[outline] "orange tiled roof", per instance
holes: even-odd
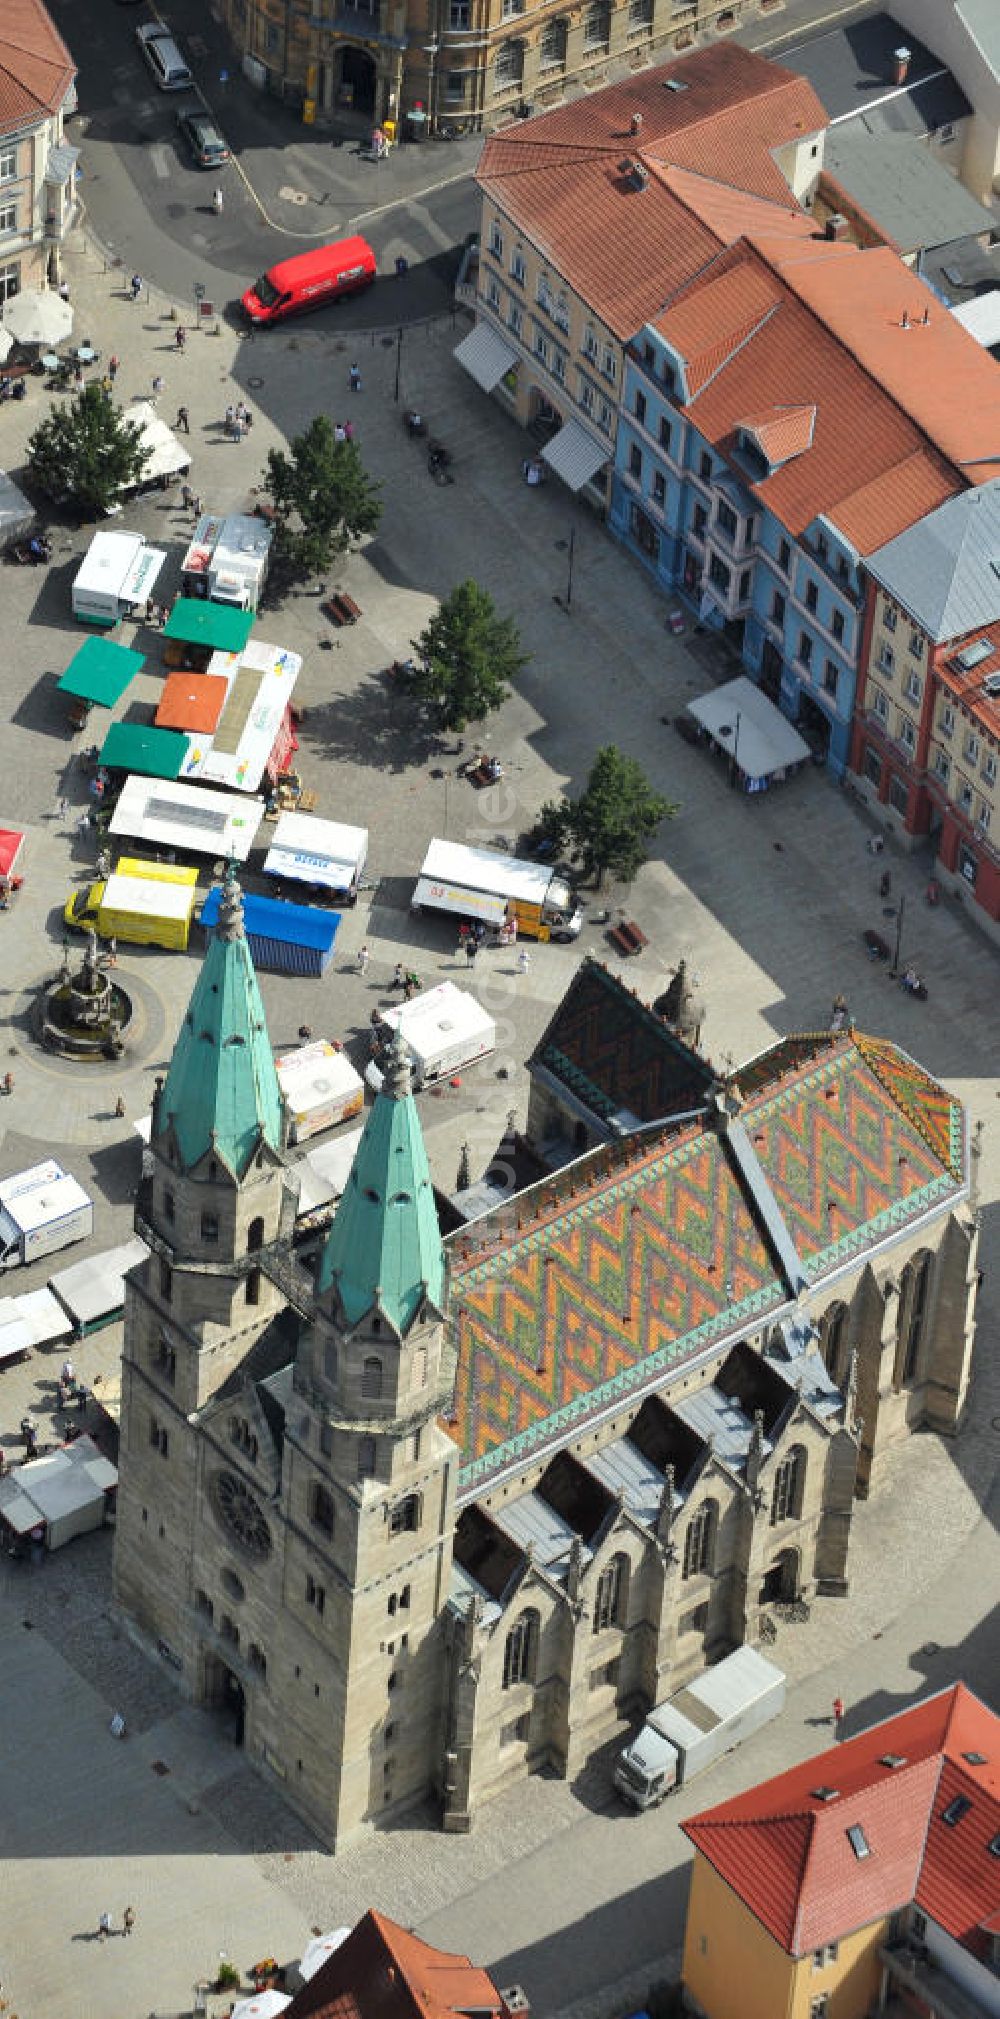
[[[984,692],[984,680],[1000,675],[1000,621],[978,628],[949,646],[946,658],[935,665],[934,676],[940,686],[957,700],[962,708],[990,735],[1000,740],[1000,695]],[[993,650],[970,669],[964,669],[957,662],[967,648],[981,640],[988,642]]]
[[[1000,1831],[1000,1719],[959,1683],[739,1796],[680,1824],[692,1843],[787,1953],[801,1957],[914,1902],[954,1939],[984,1958],[983,1930],[997,1906],[1000,1863],[990,1848]],[[863,1832],[859,1856],[847,1833],[854,1828]],[[957,1818],[950,1806],[959,1796],[967,1804]]]
[[[778,307],[782,299],[782,289],[762,267],[749,264],[735,253],[730,260],[720,259],[715,266],[714,275],[693,286],[669,314],[669,341],[685,360],[689,398],[694,398],[709,382],[725,360],[732,356]],[[659,328],[663,329],[667,318],[660,318]]]
[[[615,335],[627,342],[669,296],[703,269],[723,243],[732,242],[751,220],[779,236],[792,228],[793,200],[772,150],[826,125],[825,114],[810,85],[736,45],[707,50],[564,106],[487,140],[477,178],[483,190]],[[649,178],[639,190],[629,170],[634,161],[642,162]],[[642,115],[640,134],[630,132],[632,115]],[[667,88],[671,76],[683,83],[681,91]],[[805,217],[800,228],[808,235],[814,228]]]
[[[701,373],[698,392],[689,409],[700,432],[726,455],[734,449],[736,432],[753,415],[769,408],[814,408],[815,417],[810,448],[761,481],[747,481],[794,535],[802,532],[821,511],[833,519],[862,554],[869,552],[909,525],[971,481],[907,411],[904,387],[897,394],[873,376],[804,297],[804,276],[823,270],[833,291],[837,277],[849,271],[852,279],[865,261],[894,257],[878,251],[867,253],[825,240],[794,248],[754,236],[720,255],[715,272],[742,272],[743,280],[732,284],[732,298],[759,303],[769,288],[775,305],[748,341],[733,345],[726,363],[713,358],[711,375]],[[696,296],[708,292],[705,280],[696,280],[657,317],[655,326],[684,355],[689,331],[706,340]],[[1000,384],[995,364],[972,340],[965,361],[972,378],[980,377],[980,360]],[[953,348],[942,315],[929,324],[932,345],[940,332],[949,356]]]
[[[455,2015],[477,2014],[477,2019],[497,2019],[503,2010],[501,1998],[489,1975],[463,1956],[437,1950],[380,1913],[370,1910],[287,2006],[287,2019],[455,2019]]]
[[[0,132],[8,132],[39,121],[59,110],[66,98],[75,75],[75,65],[41,0],[4,0],[0,13]]]
[[[767,458],[775,467],[796,456],[811,448],[815,428],[816,416],[816,404],[795,406],[777,405],[745,418],[742,424],[745,430],[753,435]]]

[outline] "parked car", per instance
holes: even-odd
[[[135,32],[137,44],[159,88],[166,90],[184,90],[193,87],[193,77],[169,28],[159,21],[140,23]]]
[[[215,167],[229,160],[230,152],[219,129],[208,114],[193,109],[177,113],[177,124],[197,164],[206,169]]]

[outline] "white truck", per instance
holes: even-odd
[[[223,515],[214,513],[200,517],[182,564],[182,589],[185,596],[200,597],[246,610],[257,610],[267,573],[274,529],[259,518],[244,514]]]
[[[614,1772],[615,1785],[624,1798],[642,1811],[658,1805],[674,1787],[680,1787],[779,1714],[784,1705],[786,1682],[783,1672],[751,1647],[742,1646],[651,1711],[637,1737],[620,1753]]]
[[[28,1263],[87,1237],[93,1230],[93,1202],[81,1185],[54,1160],[49,1160],[0,1182],[0,1270],[7,1270]]]
[[[73,616],[80,622],[103,628],[110,628],[145,604],[151,595],[167,557],[166,553],[147,544],[143,535],[122,531],[99,531],[94,537],[72,585],[71,602]]]
[[[518,936],[567,942],[579,936],[584,916],[566,879],[543,864],[522,860],[496,850],[476,848],[436,838],[430,842],[410,906],[415,913],[431,908],[500,928],[515,926]]]
[[[472,996],[446,981],[404,1003],[381,1010],[372,1035],[378,1051],[364,1073],[366,1081],[374,1092],[381,1087],[383,1077],[382,1060],[396,1032],[400,1031],[410,1057],[414,1087],[418,1089],[435,1082],[491,1052],[496,1044],[496,1023]]]

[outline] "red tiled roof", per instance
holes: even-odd
[[[908,413],[903,387],[897,397],[873,376],[803,297],[803,274],[826,270],[831,290],[838,275],[849,271],[853,279],[862,262],[894,257],[821,240],[794,248],[755,236],[720,255],[715,271],[743,269],[748,302],[751,288],[770,288],[776,306],[748,341],[732,344],[732,354],[720,369],[718,360],[688,409],[701,433],[727,455],[746,417],[769,407],[806,407],[816,409],[810,449],[751,486],[793,534],[800,534],[821,511],[833,519],[862,554],[871,552],[888,538],[887,524],[900,532],[972,481]],[[706,291],[705,279],[697,279],[658,316],[655,326],[683,356],[689,328],[702,329],[696,297]],[[983,363],[997,383],[989,389],[1000,401],[1000,376],[993,361],[972,339],[965,362],[975,380]],[[933,343],[944,333],[942,316],[929,326]]]
[[[1000,621],[975,630],[959,640],[949,644],[947,658],[937,663],[934,670],[934,678],[988,734],[1000,740],[1000,695],[984,692],[984,681],[1000,672]],[[981,640],[989,642],[993,650],[968,671],[957,664],[958,660],[965,648]]]
[[[740,425],[753,436],[769,461],[776,467],[811,447],[816,422],[816,406],[812,405],[777,405],[745,418]]]
[[[453,2019],[454,2014],[499,2015],[503,2009],[500,1996],[487,1972],[475,1966],[465,1957],[437,1950],[377,1912],[369,1911],[287,2007],[287,2019]]]
[[[4,0],[0,13],[0,133],[7,133],[37,122],[58,111],[66,98],[75,74],[75,65],[41,0]]]
[[[731,357],[780,305],[783,291],[764,268],[749,264],[735,251],[731,258],[717,261],[713,276],[692,287],[667,317],[660,320],[661,329],[668,319],[671,344],[685,360],[688,395],[693,399],[710,381],[722,364]]]
[[[787,1953],[799,1957],[914,1902],[954,1939],[978,1951],[986,1919],[995,1912],[1000,1884],[1000,1861],[988,1849],[1000,1829],[1000,1720],[960,1683],[742,1795],[680,1824],[692,1843]],[[942,1818],[958,1795],[969,1803],[963,1814],[948,1823]],[[861,1830],[858,1856],[848,1831]]]
[[[722,245],[732,242],[751,222],[781,234],[810,235],[815,227],[796,209],[787,183],[773,160],[773,149],[826,125],[826,115],[808,84],[764,59],[735,45],[705,50],[496,134],[487,141],[476,177],[483,190],[615,335],[627,342],[673,292],[701,272]],[[640,190],[630,172],[632,162],[642,162],[648,178]],[[642,116],[641,133],[633,136],[629,123],[636,112]],[[683,82],[682,91],[666,88],[671,75]]]

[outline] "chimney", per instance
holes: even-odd
[[[499,1993],[501,2012],[501,2019],[529,2019],[530,2011],[530,2003],[524,1990],[519,1984],[500,1989]]]
[[[632,113],[630,121],[630,133],[633,137],[637,137],[641,133],[643,122],[643,114],[637,111]]]
[[[922,322],[925,327],[930,323],[930,314],[929,307],[925,307],[922,317]]]
[[[910,321],[908,311],[904,309],[901,319],[900,327],[905,330],[910,327]]]
[[[898,86],[904,85],[908,75],[912,53],[908,47],[900,46],[893,53],[892,61],[893,65],[892,81]]]
[[[831,213],[826,220],[824,229],[826,240],[841,242],[847,239],[849,234],[849,226],[847,218],[841,213]]]

